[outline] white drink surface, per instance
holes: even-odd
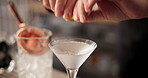
[[[66,42],[63,42],[56,44],[51,48],[55,54],[62,63],[66,68],[75,69],[79,68],[89,56],[94,50],[96,48],[94,47],[93,46],[83,42],[69,41]]]

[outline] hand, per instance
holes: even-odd
[[[55,16],[60,17],[62,17],[67,20],[71,20],[72,14],[73,16],[73,11],[76,1],[77,0],[42,0],[44,7],[51,10],[55,13]]]
[[[148,17],[148,1],[146,0],[78,0],[74,8],[73,16],[75,21],[84,23],[85,22],[90,22],[101,21],[108,20],[119,21],[129,19],[136,19],[146,17]],[[92,8],[97,2],[97,4],[99,8],[100,9],[98,9],[94,11],[92,11]]]

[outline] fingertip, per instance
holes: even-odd
[[[67,19],[64,20],[68,21],[73,21],[73,19],[69,19],[71,18]]]
[[[85,5],[85,10],[86,12],[90,12],[94,9],[93,8],[98,1],[102,1],[100,0],[89,0],[86,6]]]
[[[64,13],[63,18],[65,19],[69,19],[71,16],[72,15],[68,13]]]
[[[67,21],[69,21],[69,19],[64,19]]]
[[[50,6],[48,4],[44,3],[43,6],[48,9],[50,9]]]
[[[63,12],[61,11],[55,11],[55,16],[58,17],[62,17],[63,16]]]
[[[66,21],[70,21],[70,16],[69,18],[67,14],[64,14],[63,17]]]
[[[87,5],[85,7],[85,12],[91,12],[91,6]]]
[[[51,9],[49,3],[45,0],[42,1],[44,7],[48,9]]]
[[[73,16],[74,21],[80,22],[80,21],[77,16]]]
[[[52,11],[55,11],[55,6],[56,0],[48,0]]]
[[[77,20],[77,16],[73,16],[74,20]]]
[[[55,7],[53,6],[51,6],[51,10],[54,11],[55,11]]]
[[[86,21],[86,17],[83,15],[80,16],[80,21],[81,23],[85,23]]]

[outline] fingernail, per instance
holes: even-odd
[[[80,18],[80,22],[84,23],[86,20],[85,16],[81,15]]]
[[[55,12],[55,16],[58,17],[64,16],[63,15],[63,13],[61,12]]]
[[[70,19],[65,19],[66,21],[70,21]]]
[[[73,16],[74,20],[77,20],[78,19],[77,16]]]
[[[67,19],[70,18],[68,14],[64,14],[63,17],[63,18]]]
[[[80,22],[79,18],[77,16],[73,16],[74,21]]]

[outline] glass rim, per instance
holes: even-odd
[[[90,45],[94,47],[95,49],[97,47],[97,43],[92,40],[84,38],[80,38],[72,37],[70,38],[61,38],[63,39],[60,38],[51,40],[48,45],[49,47],[52,46],[60,42],[60,43],[68,41],[73,41],[82,42]],[[51,44],[54,43],[55,43],[55,44]]]
[[[48,39],[51,35],[52,37],[52,33],[51,30],[44,29],[40,29],[44,31],[45,31],[46,35],[47,36],[41,37],[30,37],[32,38],[26,37],[20,37],[15,34],[15,38],[18,39]]]

